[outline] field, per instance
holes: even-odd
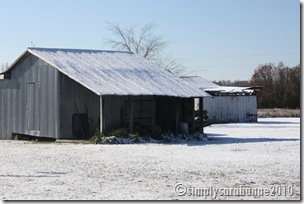
[[[277,199],[281,200],[300,199],[300,118],[261,118],[258,123],[236,124],[224,124],[212,125],[204,129],[210,140],[198,141],[183,141],[179,143],[169,144],[146,143],[142,144],[110,145],[76,144],[52,143],[17,141],[0,141],[0,163],[0,199],[5,200],[95,200],[108,199],[112,200],[131,199],[190,200],[195,199],[213,199],[220,200],[225,199],[240,200],[264,199],[268,200]]]
[[[273,108],[271,109],[258,109],[257,112],[259,118],[269,118],[280,117],[278,118],[287,117],[300,117],[300,109],[287,109]]]

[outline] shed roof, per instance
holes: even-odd
[[[182,76],[181,78],[187,82],[192,84],[199,88],[204,90],[207,89],[212,88],[216,88],[220,87],[220,86],[199,76]]]
[[[57,69],[64,74],[84,86],[98,95],[152,95],[167,96],[182,97],[186,98],[191,97],[203,97],[210,96],[209,94],[199,89],[193,85],[187,83],[182,79],[165,70],[146,59],[138,55],[131,52],[117,51],[94,50],[68,49],[40,48],[35,47],[29,48],[10,66],[6,72],[9,72],[20,59],[30,53],[38,57]]]
[[[203,78],[199,76],[182,76],[184,77],[180,77],[187,82],[196,86],[196,87],[201,89],[213,95],[216,93],[225,94],[250,94],[248,95],[253,94],[257,91],[261,89],[262,88],[258,86],[244,87],[224,86],[220,86]]]
[[[221,87],[217,87],[205,89],[205,91],[212,92],[217,92],[225,94],[240,93],[247,94],[251,94],[255,92],[255,89],[252,87],[241,87],[225,86],[219,86]]]

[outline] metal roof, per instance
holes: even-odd
[[[246,93],[248,94],[253,93],[256,91],[250,87],[241,87],[225,86],[222,86],[218,87],[205,89],[205,91],[212,92],[229,93]]]
[[[220,87],[220,86],[203,78],[199,76],[182,76],[181,78],[189,83],[193,84],[194,85],[199,88],[204,90],[210,88],[215,88]]]
[[[43,60],[59,70],[61,72],[84,86],[98,95],[152,95],[167,96],[182,97],[186,98],[191,97],[207,97],[211,95],[199,89],[195,86],[187,83],[182,79],[172,74],[146,59],[138,55],[131,52],[117,51],[92,50],[72,49],[64,49],[42,48],[33,47],[26,50],[9,68],[6,72],[14,68],[14,65],[25,55],[30,53]]]
[[[214,93],[227,94],[252,94],[261,89],[261,87],[256,86],[248,87],[244,87],[224,86],[220,86],[203,78],[199,76],[182,76],[184,77],[180,77],[187,82],[196,86],[196,87],[201,89],[211,94],[212,96]]]

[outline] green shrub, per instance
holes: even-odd
[[[139,134],[137,133],[130,133],[125,129],[115,129],[117,130],[113,130],[109,135],[118,137],[129,138],[134,138],[139,137]]]
[[[139,137],[139,133],[129,133],[128,136],[130,138],[138,138]]]
[[[90,138],[90,141],[95,144],[101,144],[104,137],[104,133],[97,129],[95,134]]]
[[[113,130],[110,134],[112,136],[122,137],[127,138],[129,134],[128,133],[125,129],[117,129]]]

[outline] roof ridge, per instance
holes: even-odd
[[[179,97],[187,98],[192,97],[205,97],[210,95],[194,86],[185,82],[178,77],[168,72],[164,69],[140,55],[124,51],[114,51],[92,50],[79,49],[53,48],[29,47],[10,67],[11,71],[20,60],[24,59],[30,55],[35,56],[63,74],[98,95],[153,95]]]
[[[136,54],[133,52],[127,51],[111,50],[104,50],[90,49],[86,49],[70,48],[56,48],[40,47],[28,47],[27,50],[39,50],[52,51],[56,52],[54,51],[62,51],[79,52],[100,52],[117,53],[125,53]]]

